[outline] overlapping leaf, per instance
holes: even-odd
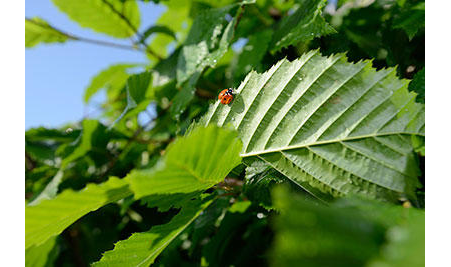
[[[425,68],[423,68],[423,69],[416,73],[412,81],[409,85],[409,90],[416,92],[418,94],[417,101],[424,104],[425,102]]]
[[[412,7],[404,10],[393,22],[393,28],[399,28],[404,30],[407,34],[410,41],[419,31],[424,30],[425,24],[425,5],[424,1]]]
[[[61,167],[62,169],[66,168],[69,163],[83,156],[90,151],[93,146],[94,141],[99,138],[100,132],[105,132],[106,128],[96,120],[85,120],[82,122],[83,130],[80,136],[77,141],[77,143],[73,151],[66,157],[62,160]]]
[[[204,124],[213,123],[219,125],[231,124],[237,129],[243,142],[242,157],[265,162],[307,190],[314,188],[335,196],[351,193],[387,200],[395,200],[400,196],[414,198],[414,191],[419,184],[417,178],[419,171],[412,150],[410,135],[424,135],[424,106],[415,102],[415,94],[407,92],[408,81],[397,79],[394,68],[377,71],[371,67],[371,62],[365,61],[353,64],[348,62],[343,54],[326,57],[321,56],[317,51],[311,51],[293,62],[283,59],[265,73],[259,74],[252,71],[239,86],[234,102],[228,106],[216,102],[203,119]]]
[[[123,118],[132,114],[136,115],[147,107],[150,102],[150,95],[151,91],[148,90],[151,83],[152,76],[150,72],[142,72],[144,73],[137,74],[130,76],[127,80],[126,86],[127,98],[127,105],[125,109],[120,116],[116,121],[117,122]]]
[[[156,22],[157,25],[168,27],[171,30],[176,33],[177,41],[181,42],[185,39],[191,25],[192,21],[190,17],[190,13],[191,1],[187,0],[169,0],[161,2],[162,4],[166,5],[167,9],[158,19]],[[167,56],[168,48],[169,44],[174,41],[174,38],[168,35],[164,34],[158,34],[150,43],[151,49],[160,55]]]
[[[66,228],[74,222],[86,214],[99,208],[109,203],[115,202],[132,194],[128,187],[127,181],[112,177],[106,182],[100,185],[90,184],[84,189],[78,192],[70,190],[65,191],[60,194],[54,199],[42,201],[39,205],[33,206],[27,206],[25,209],[25,247],[26,249],[34,245],[38,246],[50,238],[59,234]]]
[[[327,0],[299,0],[299,5],[295,12],[291,15],[282,19],[273,37],[271,48],[271,52],[276,52],[283,48],[287,47],[290,45],[294,45],[300,42],[305,42],[317,37],[336,32],[324,19],[321,15]]]
[[[177,80],[180,85],[189,79],[193,74],[202,72],[205,67],[209,66],[214,67],[219,59],[226,53],[230,42],[233,36],[234,26],[236,23],[236,17],[227,22],[226,17],[237,5],[231,5],[225,7],[206,10],[200,13],[194,21],[188,36],[179,55],[177,66]]]
[[[134,64],[115,64],[103,70],[94,77],[92,79],[89,85],[86,89],[84,95],[84,102],[87,103],[91,97],[103,88],[107,89],[108,95],[112,98],[118,95],[120,91],[124,86],[129,75],[126,71],[128,69],[137,66]]]
[[[202,200],[198,199],[186,202],[182,207],[180,212],[167,224],[152,227],[149,231],[141,233],[135,233],[126,240],[121,241],[116,244],[114,249],[105,253],[99,262],[94,263],[93,266],[116,266],[120,267],[133,266],[148,266],[153,263],[159,254],[190,224],[200,215],[203,210],[209,206],[212,201],[211,198],[206,197]]]
[[[179,138],[170,145],[166,152],[165,158],[152,170],[132,172],[129,176],[132,190],[135,194],[136,199],[145,196],[155,194],[190,193],[192,192],[205,190],[223,180],[230,171],[240,163],[239,151],[241,150],[241,143],[234,131],[219,128],[212,125],[205,128],[201,127],[195,129],[185,137]]]
[[[140,16],[138,7],[136,1],[106,0],[52,0],[55,5],[63,12],[67,14],[72,19],[83,27],[87,27],[92,29],[95,31],[107,34],[114,37],[121,38],[129,37],[135,34],[140,24]]]
[[[42,42],[47,43],[55,43],[57,42],[62,43],[67,41],[70,37],[64,33],[57,30],[51,26],[44,20],[38,17],[35,17],[30,19],[26,18],[25,21],[25,47],[33,47]]]

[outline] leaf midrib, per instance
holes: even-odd
[[[343,142],[347,141],[351,141],[360,139],[377,137],[393,135],[399,134],[404,135],[413,135],[426,136],[422,133],[400,132],[388,132],[386,133],[377,133],[365,135],[349,137],[344,138],[340,139],[333,139],[329,140],[312,142],[313,143],[291,145],[287,146],[270,149],[263,150],[246,153],[241,153],[240,156],[245,157],[257,156],[263,154],[285,151],[286,150],[290,150],[309,147],[309,146],[313,146],[326,144]]]

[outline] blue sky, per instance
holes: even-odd
[[[147,60],[145,55],[139,52],[100,46],[80,42],[73,41],[62,44],[41,44],[25,51],[25,125],[26,129],[39,126],[56,127],[82,118],[85,111],[89,111],[84,105],[82,98],[85,89],[94,75],[111,64],[132,62],[145,63]],[[94,32],[87,28],[82,28],[54,6],[50,0],[25,0],[25,13],[26,17],[40,16],[52,25],[64,31],[78,36],[124,44],[130,44],[129,40],[119,40]],[[146,29],[149,25],[154,24],[159,15],[164,11],[164,7],[138,1],[141,13],[141,25],[140,30]],[[100,95],[93,99],[94,103],[103,97]]]

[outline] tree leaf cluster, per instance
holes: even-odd
[[[424,266],[425,133],[424,0],[335,1],[317,0],[243,0],[181,0],[139,1],[143,4],[164,6],[164,11],[153,25],[142,25],[138,0],[53,1],[56,7],[81,26],[116,39],[119,43],[88,39],[72,34],[42,18],[25,18],[25,47],[36,49],[48,43],[85,42],[141,52],[146,63],[118,62],[101,70],[89,81],[81,100],[96,113],[55,128],[40,127],[28,129],[25,134],[26,266],[37,266],[261,266]],[[233,88],[235,98],[228,106],[218,102],[218,93],[227,88]],[[103,103],[94,103],[93,96],[103,92],[107,95]]]

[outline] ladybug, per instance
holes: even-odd
[[[233,99],[233,91],[230,87],[229,89],[225,89],[220,92],[218,96],[218,98],[222,104],[226,105],[230,103]]]

